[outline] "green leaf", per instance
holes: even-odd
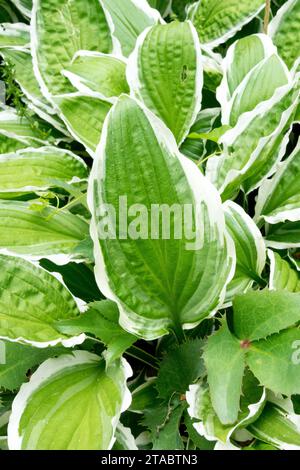
[[[208,133],[195,133],[193,132],[188,135],[188,138],[193,139],[198,139],[209,140],[213,142],[217,143],[224,133],[228,131],[231,127],[229,126],[223,126],[214,129]]]
[[[78,51],[74,57],[73,61],[66,69],[62,71],[63,75],[69,79],[73,86],[81,92],[90,94],[103,100],[107,99],[108,101],[113,102],[113,98],[130,91],[126,79],[126,63],[125,61],[111,55],[96,52],[86,51]]]
[[[136,337],[123,330],[119,324],[119,311],[116,303],[108,300],[97,302],[95,302],[89,305],[89,310],[76,319],[70,320],[64,320],[57,323],[56,328],[63,333],[70,336],[77,335],[84,332],[93,334],[97,337],[107,346],[107,350],[104,354],[108,365],[109,364],[119,358],[137,339]]]
[[[233,279],[228,286],[226,299],[230,301],[235,294],[245,292],[253,283],[253,281],[261,282],[261,275],[266,262],[266,250],[263,238],[261,233],[253,221],[243,209],[238,205],[231,201],[227,201],[224,204],[226,223],[227,228],[230,235],[234,241],[235,245],[237,259],[235,275]]]
[[[13,403],[8,430],[8,442],[10,450],[67,450],[97,450],[110,449],[114,442],[114,433],[120,417],[120,413],[126,409],[130,403],[130,395],[126,385],[126,380],[131,374],[130,366],[124,361],[114,363],[105,369],[105,361],[96,355],[83,351],[75,351],[72,355],[62,356],[56,359],[50,359],[43,363],[33,375],[29,383],[22,386]],[[59,428],[64,432],[57,432]]]
[[[22,23],[2,23],[0,26],[0,49],[3,47],[8,47],[12,46],[14,47],[19,46],[17,47],[28,46],[30,43],[30,34],[29,25]]]
[[[204,134],[209,134],[213,127],[220,113],[220,108],[209,108],[200,111],[195,122],[190,130],[191,133]],[[208,151],[207,148],[207,141],[204,139],[197,140],[189,138],[189,135],[184,141],[180,148],[181,152],[188,157],[194,160],[198,160],[206,155]]]
[[[194,426],[194,420],[191,419],[188,413],[185,413],[184,418],[184,423],[187,429],[187,431],[189,438],[195,446],[195,450],[213,450],[215,443],[214,441],[209,441],[199,434],[196,430]],[[192,447],[188,447],[190,448],[186,450],[194,450]]]
[[[202,350],[204,343],[202,339],[196,339],[182,344],[175,349],[171,349],[162,360],[158,374],[156,386],[160,397],[164,399],[169,399],[174,393],[183,394],[188,390],[189,385],[195,382],[204,372],[204,365],[202,357]]]
[[[234,424],[237,420],[240,407],[240,398],[242,390],[242,383],[245,365],[245,352],[241,346],[239,341],[230,333],[226,324],[224,324],[217,333],[209,337],[203,356],[207,371],[210,394],[213,407],[218,417],[223,425]]]
[[[161,21],[161,18],[159,12],[152,8],[150,8],[148,2],[145,0],[114,0],[113,2],[110,0],[100,0],[106,13],[111,19],[113,26],[112,33],[115,43],[115,47],[119,51],[126,57],[131,53],[135,46],[136,41],[138,37],[146,28],[155,24]]]
[[[260,0],[245,0],[241,1],[237,0],[202,0],[195,3],[190,7],[188,15],[196,27],[201,43],[214,47],[221,43],[225,42],[244,26],[252,20],[264,8],[264,1]]]
[[[54,98],[55,103],[59,108],[61,113],[61,117],[73,137],[85,146],[88,152],[93,156],[99,142],[103,124],[107,114],[110,109],[111,105],[107,102],[91,96],[79,92],[59,96]]]
[[[114,445],[113,450],[138,450],[135,440],[130,428],[128,427],[123,426],[121,422],[120,421],[116,429],[115,434],[116,441]]]
[[[146,408],[150,408],[157,399],[156,378],[149,378],[139,386],[132,391],[132,402],[129,409],[131,412],[138,413],[142,414]]]
[[[0,54],[4,58],[5,62],[13,66],[13,73],[14,79],[19,85],[24,94],[29,101],[28,106],[31,109],[44,120],[48,122],[61,132],[64,134],[68,135],[64,125],[55,113],[56,113],[52,106],[47,101],[40,89],[39,83],[34,73],[32,58],[30,50],[23,48],[6,48],[4,49],[0,49]]]
[[[5,341],[0,341],[0,387],[10,390],[14,390],[20,387],[22,383],[27,381],[26,375],[29,369],[39,364],[48,358],[59,355],[66,350],[63,348],[55,347],[43,349],[39,349],[26,345]]]
[[[41,212],[30,210],[30,206],[27,202],[6,201],[2,200],[0,203],[0,250],[4,253],[9,253],[21,255],[34,259],[40,258],[48,256],[58,260],[65,261],[75,258],[85,258],[84,254],[79,250],[75,251],[82,241],[89,237],[89,224],[79,217],[65,210],[58,210],[51,206],[45,208],[41,207]],[[55,255],[64,255],[59,257]]]
[[[279,254],[272,251],[268,249],[268,254],[270,261],[270,278],[269,283],[270,289],[279,290],[285,290],[291,292],[300,292],[300,278],[298,272],[292,268],[288,262],[281,258]]]
[[[24,16],[29,18],[31,16],[32,4],[32,0],[12,0],[12,2],[20,11]]]
[[[169,417],[162,429],[159,432],[157,436],[153,441],[153,445],[152,450],[183,450],[184,448],[183,442],[180,434],[179,429],[180,424],[184,410],[184,405],[179,405],[171,412]]]
[[[294,248],[300,247],[300,220],[295,222],[290,222],[280,223],[272,225],[268,225],[267,229],[266,238],[266,245],[275,249]]]
[[[37,149],[27,149],[16,151],[15,153],[3,154],[0,155],[0,192],[27,192],[41,190],[59,186],[60,181],[71,184],[87,178],[88,174],[86,165],[81,159],[71,152],[54,147],[41,147]]]
[[[300,33],[298,28],[300,16],[300,4],[299,0],[290,0],[285,2],[283,6],[278,11],[269,26],[269,33],[274,43],[277,47],[279,53],[288,66],[288,67],[292,67],[294,63],[299,57],[299,50],[298,46],[300,39]]]
[[[227,425],[223,425],[219,420],[212,406],[208,387],[203,384],[192,385],[186,395],[187,401],[189,405],[188,412],[192,419],[194,419],[194,427],[196,431],[210,441],[217,441],[228,446],[232,450],[232,445],[231,440],[234,434],[234,442],[236,445],[237,439],[234,432],[244,428],[257,419],[261,412],[265,404],[266,398],[266,393],[259,385],[252,373],[248,370],[246,370],[243,381],[243,387],[238,418],[235,424]]]
[[[271,336],[264,340],[260,340],[253,343],[249,347],[246,360],[251,370],[261,383],[275,393],[283,394],[288,396],[300,393],[300,362],[299,358],[300,332],[299,328],[291,328]],[[298,299],[298,313],[299,311],[299,301]],[[287,314],[286,310],[282,313]],[[296,294],[289,294],[295,296]]]
[[[232,275],[234,256],[232,244],[225,231],[225,223],[219,196],[193,163],[179,153],[173,136],[163,124],[132,98],[122,96],[114,106],[109,114],[94,163],[92,175],[89,182],[89,203],[93,220],[91,232],[94,244],[97,281],[105,296],[117,302],[120,310],[120,323],[128,331],[149,340],[157,338],[174,329],[180,334],[181,326],[195,325],[217,309],[223,301],[226,285]],[[195,222],[199,228],[197,234],[202,233],[200,244],[194,232],[187,240],[187,226],[180,214],[185,203],[193,210],[196,199],[198,206]],[[170,222],[170,232],[162,220],[159,213],[162,207],[167,209],[167,218]],[[129,208],[129,218],[119,220],[119,213],[127,214]],[[148,224],[148,215],[153,211],[152,223]],[[126,160],[122,153],[126,147]],[[158,219],[155,212],[158,208]]]
[[[27,261],[9,256],[0,256],[0,281],[1,291],[0,302],[0,337],[4,339],[26,343],[43,348],[61,343],[67,347],[82,343],[84,335],[74,338],[69,338],[59,333],[55,328],[54,323],[59,320],[72,318],[79,315],[77,304],[70,293],[61,282],[47,272]]]
[[[278,332],[295,324],[300,320],[300,293],[294,293],[286,291],[274,291],[264,290],[262,291],[250,291],[245,294],[236,296],[233,300],[233,328],[235,333],[240,340],[251,341],[261,339]]]
[[[41,259],[39,265],[50,272],[61,274],[65,284],[74,296],[81,299],[86,302],[91,302],[102,299],[102,295],[97,286],[93,272],[89,267],[82,263],[77,263],[75,262],[64,265],[58,265],[47,259]]]
[[[89,0],[88,4],[85,0],[71,0],[66,3],[59,0],[35,0],[33,5],[31,29],[32,41],[32,53],[35,72],[43,93],[47,99],[51,100],[52,96],[72,92],[73,88],[65,77],[61,74],[61,70],[69,66],[75,53],[79,50],[96,50],[100,52],[109,53],[112,49],[112,42],[109,29],[105,15],[99,0]],[[53,47],[54,44],[60,44],[60,47]]]
[[[236,125],[239,119],[242,114],[253,110],[261,103],[270,99],[278,88],[287,84],[289,80],[289,74],[285,64],[276,54],[272,54],[272,55],[263,60],[254,67],[247,75],[235,92],[231,100],[231,106],[229,114],[229,124],[232,126]],[[224,117],[224,121],[226,124],[226,117]]]
[[[195,29],[190,22],[180,23],[176,21],[166,25],[158,25],[146,30],[139,38],[135,50],[130,59],[127,70],[127,78],[132,92],[138,98],[144,102],[146,106],[165,122],[174,135],[179,145],[184,140],[196,118],[201,106],[202,95],[203,73],[200,45]]]
[[[300,427],[295,423],[295,419],[299,419],[299,417],[274,404],[269,402],[266,405],[262,413],[258,419],[247,428],[253,436],[267,443],[274,445],[282,450],[300,450]]]
[[[242,121],[222,136],[221,141],[224,147],[223,155],[213,157],[208,160],[206,173],[209,178],[216,186],[222,194],[222,200],[231,199],[242,184],[246,193],[256,188],[263,180],[274,172],[278,163],[284,156],[288,140],[288,133],[299,98],[299,76],[285,86],[278,88],[272,98],[260,104],[252,111],[244,115]]]
[[[270,224],[274,224],[288,220],[294,222],[300,219],[300,139],[297,145],[289,157],[281,163],[272,179],[264,181],[260,187],[256,207],[256,220],[262,218]]]

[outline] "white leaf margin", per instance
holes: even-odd
[[[178,144],[179,148],[189,133],[191,126],[194,124],[201,109],[202,101],[202,90],[204,81],[203,72],[203,62],[200,41],[196,29],[190,20],[184,22],[189,25],[194,44],[196,56],[196,72],[195,81],[194,104],[194,110],[189,124],[181,140]],[[143,103],[143,99],[141,91],[143,88],[139,78],[139,69],[138,65],[139,61],[139,55],[146,38],[151,30],[157,26],[155,25],[147,28],[141,33],[137,40],[135,48],[128,59],[126,73],[127,79],[130,89],[130,96],[137,99]]]
[[[300,138],[295,148],[291,154],[286,160],[279,164],[276,172],[272,179],[266,179],[262,184],[259,189],[255,211],[255,220],[258,221],[263,218],[267,223],[272,224],[276,224],[280,222],[290,221],[295,222],[300,220],[300,208],[288,209],[283,210],[274,215],[264,215],[263,213],[264,205],[272,198],[272,194],[276,191],[276,187],[285,171],[300,151]]]
[[[8,446],[10,450],[21,450],[23,437],[19,435],[19,427],[22,416],[31,395],[52,376],[57,374],[65,369],[84,364],[95,363],[101,361],[101,357],[86,351],[81,351],[77,350],[67,355],[63,355],[56,358],[49,359],[42,363],[32,376],[29,382],[22,385],[12,404],[12,411],[8,426]],[[132,370],[128,362],[123,357],[121,360],[121,366],[123,370],[124,380],[122,385],[123,399],[120,409],[120,414],[130,407],[131,399],[131,395],[126,385],[127,379],[132,376]],[[112,417],[112,426],[114,435],[119,419],[119,415]],[[110,450],[115,441],[115,436],[113,436],[109,448]],[[109,369],[106,369],[106,374],[109,374]]]
[[[131,97],[144,113],[150,124],[159,143],[170,151],[174,158],[178,158],[196,200],[205,202],[211,217],[211,223],[219,227],[220,244],[227,244],[227,258],[230,268],[227,279],[220,293],[218,306],[208,316],[212,317],[223,303],[226,295],[226,288],[234,275],[236,263],[236,255],[234,243],[226,229],[225,218],[219,193],[193,162],[179,152],[174,136],[162,121],[135,98]],[[98,146],[89,180],[87,201],[92,217],[90,225],[90,233],[94,247],[94,256],[96,261],[94,270],[97,283],[105,297],[117,303],[120,312],[119,323],[126,331],[150,341],[169,333],[169,319],[145,320],[134,312],[126,309],[111,289],[98,237],[97,227],[94,216],[95,211],[93,193],[94,182],[105,177],[105,151],[109,120],[114,111],[114,105],[109,112],[104,123],[100,142]],[[200,321],[183,325],[183,329],[191,329],[198,325]],[[121,98],[129,95],[121,95]]]

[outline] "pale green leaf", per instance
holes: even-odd
[[[126,79],[126,62],[118,58],[111,55],[87,51],[79,51],[75,56],[71,64],[66,69],[62,71],[63,75],[67,77],[75,88],[84,93],[89,93],[99,98],[113,102],[113,98],[130,91]]]
[[[120,415],[130,404],[130,395],[126,385],[126,380],[131,374],[130,366],[124,361],[114,363],[106,369],[104,360],[93,354],[83,351],[77,351],[70,355],[54,359],[50,359],[43,363],[33,375],[29,383],[22,386],[13,403],[8,429],[8,442],[10,450],[24,449],[31,450],[106,450],[111,448],[115,440],[114,435]]]
[[[89,225],[83,219],[64,210],[58,210],[53,207],[45,207],[41,212],[30,210],[30,203],[4,200],[0,202],[0,251],[3,253],[9,253],[16,254],[31,258],[41,258],[47,256],[63,261],[72,258],[82,258],[79,251],[76,255],[74,252],[77,246],[89,236]]]
[[[260,188],[256,206],[256,219],[263,217],[268,223],[275,224],[279,222],[284,222],[285,220],[294,221],[300,220],[300,139],[297,145],[291,155],[280,165],[272,179],[264,181]]]
[[[88,50],[109,53],[112,49],[112,42],[106,17],[99,0],[70,0],[66,3],[59,0],[34,0],[33,5],[31,28],[33,61],[36,75],[44,95],[51,101],[51,97],[55,95],[72,92],[73,88],[65,77],[61,74],[61,70],[69,66],[75,53],[79,50]],[[57,43],[60,47],[52,47]]]
[[[268,250],[268,254],[270,261],[270,276],[269,285],[270,289],[279,290],[286,290],[290,292],[300,292],[300,277],[298,272],[294,269],[291,266],[286,260],[282,259],[278,253]]]
[[[263,238],[261,233],[253,221],[243,209],[238,205],[231,201],[227,201],[224,204],[226,223],[227,228],[235,244],[236,254],[237,259],[235,275],[233,279],[227,287],[227,300],[231,300],[234,294],[246,291],[253,283],[253,281],[261,282],[261,276],[266,260],[266,250]]]
[[[300,0],[288,0],[279,10],[269,25],[269,33],[278,49],[279,53],[288,66],[292,67],[294,63],[299,57],[300,29],[299,31],[300,11]]]
[[[286,291],[274,291],[264,290],[262,291],[250,291],[245,294],[236,296],[233,300],[233,326],[234,332],[240,340],[249,341],[256,340],[269,336],[297,323],[300,319],[300,293],[294,293]]]
[[[88,310],[79,317],[75,319],[62,321],[56,324],[56,328],[63,333],[69,335],[77,335],[84,332],[93,334],[103,342],[107,346],[107,350],[105,353],[105,357],[108,364],[119,358],[137,339],[136,337],[123,330],[119,324],[119,311],[116,303],[108,300],[91,303]]]
[[[10,390],[14,390],[20,387],[25,382],[28,380],[26,375],[28,370],[39,364],[48,358],[59,355],[66,350],[61,347],[55,347],[43,349],[17,343],[0,341],[0,348],[1,352],[0,357],[0,387]]]
[[[288,396],[300,393],[300,330],[297,328],[291,328],[271,336],[264,340],[256,341],[249,346],[246,361],[253,373],[262,384],[277,394],[280,393]],[[299,305],[299,294],[288,294],[291,296],[298,296],[298,315],[300,310]],[[289,314],[289,310],[285,310],[280,314],[285,315]],[[283,292],[278,293],[283,295]]]
[[[217,309],[224,299],[224,290],[232,275],[234,256],[232,243],[225,230],[225,221],[219,197],[214,189],[192,162],[179,153],[173,136],[155,116],[130,97],[122,96],[115,105],[107,118],[89,182],[89,203],[93,219],[92,228],[96,265],[96,276],[98,283],[106,297],[117,301],[120,311],[120,323],[128,331],[148,339],[154,339],[167,333],[170,328],[180,332],[181,326],[195,325]],[[198,230],[187,237],[187,226],[182,215],[183,205],[189,204],[191,209],[195,208],[195,199],[199,205],[196,217],[191,219],[197,224]],[[126,213],[133,206],[125,223],[119,219],[119,211]],[[163,224],[159,216],[162,203],[167,210]],[[153,212],[152,223],[148,224],[148,211]]]
[[[93,156],[100,139],[103,124],[111,105],[107,102],[91,96],[84,94],[78,92],[59,96],[54,99],[61,112],[61,116],[69,131],[73,137],[84,145],[89,153]]]
[[[115,49],[120,52],[126,57],[131,53],[135,46],[136,41],[139,35],[148,27],[162,21],[158,11],[150,7],[146,0],[114,0],[113,2],[110,0],[101,0],[102,3],[107,16],[111,18],[112,26],[111,24],[112,33],[115,43]]]
[[[19,46],[26,46],[30,44],[30,31],[29,26],[23,23],[2,23],[0,26],[0,50],[2,47]]]
[[[262,413],[258,419],[248,427],[249,430],[253,436],[265,442],[273,445],[282,450],[300,450],[300,434],[299,417],[292,413],[290,413],[281,407],[269,402],[266,405]]]
[[[84,335],[71,339],[55,330],[54,323],[59,320],[75,317],[80,314],[75,301],[70,293],[61,282],[47,272],[31,263],[20,258],[0,255],[0,337],[7,340],[28,343],[34,346],[43,348],[61,343],[66,346],[71,346],[82,343]]]
[[[200,0],[192,5],[189,11],[189,17],[193,22],[198,32],[199,36],[201,42],[211,47],[215,47],[221,43],[225,42],[246,24],[252,20],[262,9],[265,2],[262,0]]]
[[[0,192],[27,192],[46,189],[59,186],[60,182],[71,183],[80,181],[87,178],[88,174],[87,168],[84,162],[72,152],[54,147],[41,147],[37,149],[27,149],[19,150],[14,153],[0,154]]]
[[[239,341],[231,334],[225,323],[215,334],[209,337],[203,356],[207,371],[210,394],[213,407],[218,417],[223,425],[233,424],[237,421],[240,405],[240,398],[242,390],[242,383],[245,365],[245,352],[241,346]]]
[[[121,422],[120,421],[116,429],[115,434],[116,441],[114,445],[113,450],[138,450],[135,440],[130,428],[128,427],[123,426]]]
[[[179,144],[185,139],[201,108],[203,73],[200,45],[196,32],[191,22],[180,23],[173,22],[167,25],[158,25],[146,30],[139,38],[134,52],[130,58],[127,70],[127,76],[130,87],[135,96],[144,102],[146,106],[165,122],[167,126],[173,133]]]

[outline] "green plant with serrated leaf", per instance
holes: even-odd
[[[199,451],[204,450],[300,450],[300,183],[299,84],[300,0],[225,0],[0,0],[0,449],[31,450]]]

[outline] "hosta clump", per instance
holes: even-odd
[[[0,447],[6,449],[115,449],[120,450],[299,449],[300,349],[300,232],[299,61],[300,1],[201,0],[192,2],[159,0],[20,0],[4,2],[0,15],[0,75],[4,92],[0,107]]]

